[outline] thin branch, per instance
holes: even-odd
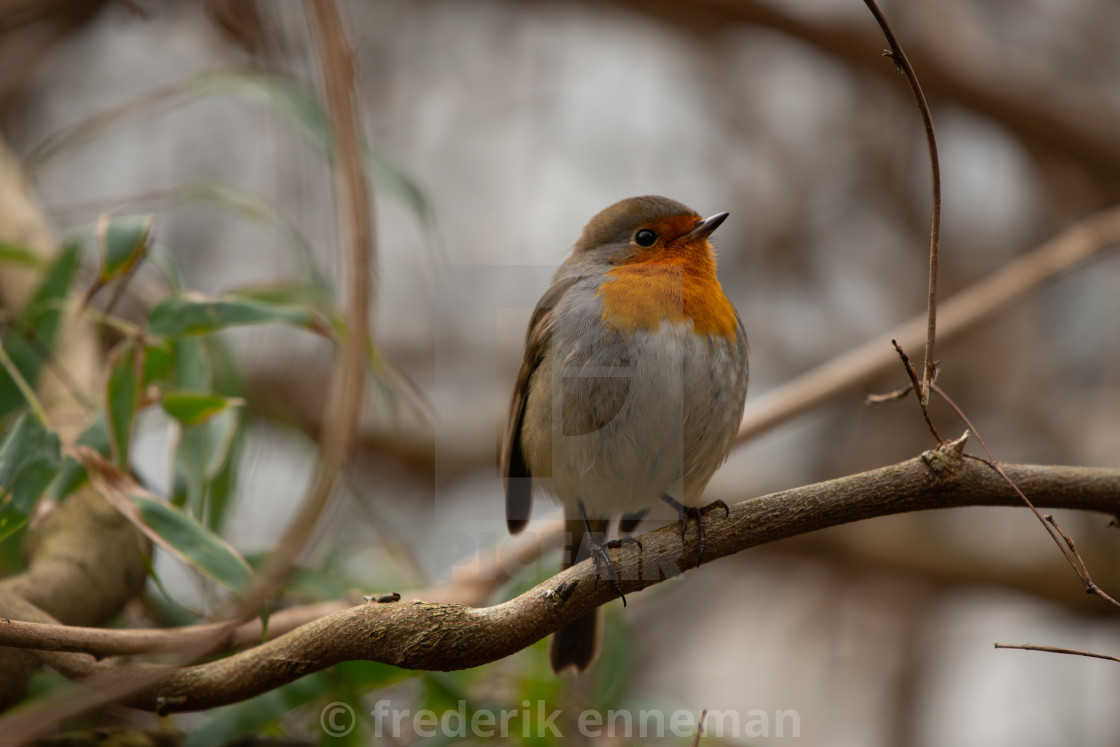
[[[937,308],[937,292],[941,204],[941,182],[938,152],[931,113],[917,77],[905,53],[897,41],[891,28],[874,0],[864,0],[881,29],[890,47],[889,55],[908,82],[920,112],[927,141],[931,174],[931,208],[927,326],[922,385],[919,393],[924,412],[929,400],[930,389],[933,379]]]
[[[935,383],[931,387],[954,411],[976,437],[987,455],[988,461],[978,460],[992,468],[1016,493],[1031,510],[1046,530],[1084,585],[1087,593],[1096,595],[1115,606],[1120,607],[1120,603],[1102,590],[1092,579],[1083,560],[1077,551],[1072,540],[1060,529],[1052,516],[1044,516],[1013,480],[1009,477],[1004,469],[996,459],[980,434],[961,408]]]
[[[1028,254],[1008,264],[998,271],[941,303],[938,330],[941,344],[959,337],[1055,276],[1071,269],[1120,242],[1120,207],[1115,207],[1090,217],[1066,229]],[[927,318],[922,314],[807,372],[758,398],[749,399],[736,439],[738,445],[798,415],[812,410],[842,393],[859,388],[872,379],[890,372],[897,364],[897,357],[888,343],[893,338],[908,350],[920,346],[925,335]]]
[[[586,561],[551,578],[513,600],[487,608],[416,601],[360,605],[317,620],[282,637],[233,656],[188,668],[135,665],[113,659],[89,664],[90,684],[102,688],[140,673],[157,680],[123,701],[135,707],[163,712],[200,710],[242,700],[347,659],[375,660],[404,668],[442,671],[473,667],[508,656],[617,596],[610,584],[594,583],[595,569]],[[1022,506],[1021,497],[984,463],[961,456],[963,438],[896,465],[778,493],[733,505],[728,518],[708,517],[704,563],[762,544],[857,520],[917,510],[978,505]],[[1120,512],[1120,470],[1020,465],[1003,467],[1012,480],[1046,507],[1086,510],[1112,514]],[[641,535],[642,551],[630,546],[612,551],[625,594],[635,593],[695,565],[698,549],[692,534],[684,545],[675,524]],[[28,736],[26,714],[16,712],[0,720],[0,734]]]
[[[698,747],[704,733],[704,725],[707,714],[707,710],[706,708],[701,711],[698,721],[696,733],[691,744],[691,747]]]
[[[922,398],[922,385],[918,380],[916,372],[909,358],[897,341],[892,338],[891,342],[902,362],[909,378],[911,382],[911,386],[918,397],[919,406],[925,421],[931,433],[939,444],[943,442],[930,417],[928,410],[928,401]],[[894,395],[887,395],[888,398]]]
[[[1096,658],[1120,663],[1120,658],[1104,654],[1099,653],[1066,648],[1046,646],[1041,646],[1030,644],[1009,644],[995,643],[993,648],[1000,649],[1014,649],[1054,653],[1081,656],[1091,658]]]
[[[342,357],[337,361],[335,372],[337,385],[330,403],[329,427],[325,431],[311,486],[271,560],[262,571],[258,587],[242,607],[250,615],[281,585],[309,540],[333,492],[338,476],[347,463],[353,446],[362,409],[365,378],[365,350],[370,341],[368,316],[372,303],[370,281],[373,271],[375,250],[370,188],[363,165],[359,143],[359,117],[355,99],[356,84],[351,52],[337,7],[333,0],[307,0],[308,11],[313,13],[327,101],[327,109],[334,136],[334,164],[339,183],[338,208],[339,234],[349,240],[349,302],[346,318],[349,332]]]

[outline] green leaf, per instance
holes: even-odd
[[[172,463],[171,502],[177,506],[188,505],[196,516],[204,515],[204,501],[207,482],[206,467],[210,450],[209,428],[207,422],[196,426],[180,426]]]
[[[209,482],[206,488],[204,521],[212,529],[216,531],[221,527],[237,485],[244,441],[245,415],[239,408],[224,412],[208,424],[218,447],[210,456],[208,471]],[[211,362],[212,390],[227,395],[244,395],[246,387],[230,349],[218,335],[204,338],[195,338],[203,344],[207,359]],[[220,432],[223,426],[222,419],[229,424]]]
[[[50,263],[38,253],[24,246],[0,240],[0,262],[8,262],[22,265],[36,269],[45,269]]]
[[[62,252],[49,271],[32,299],[5,333],[2,344],[24,379],[33,386],[43,363],[50,354],[63,313],[62,307],[78,268],[79,248],[77,244],[69,244]],[[24,397],[8,372],[0,370],[0,417],[4,417],[23,405]]]
[[[138,370],[141,364],[139,357],[140,351],[132,340],[126,338],[111,354],[109,360],[110,371],[106,386],[106,411],[114,464],[121,470],[127,470],[130,437],[139,399],[139,379]]]
[[[170,380],[174,370],[174,346],[166,342],[160,344],[149,345],[145,347],[144,352],[143,368],[141,380],[141,386],[146,387],[156,382]]]
[[[201,343],[198,339],[189,337],[174,340],[170,342],[172,353],[172,372],[169,379],[174,387],[193,390],[206,390],[210,388],[211,378],[209,364]]]
[[[202,392],[179,389],[169,389],[162,392],[161,403],[165,411],[176,420],[185,425],[196,425],[204,422],[231,407],[241,406],[245,402],[237,398],[226,397],[209,392]]]
[[[105,215],[99,223],[97,231],[97,242],[101,257],[100,280],[103,284],[129,271],[145,254],[154,219],[152,215],[140,215],[111,218]]]
[[[67,456],[63,460],[59,474],[51,487],[50,498],[55,501],[60,501],[85,485],[88,481],[88,475],[84,467],[74,458]],[[96,420],[80,435],[77,441],[78,445],[89,446],[105,457],[110,457],[112,452],[112,444],[104,413],[98,413]]]
[[[315,284],[296,280],[264,285],[238,287],[232,294],[238,298],[276,305],[313,308],[322,311],[329,309],[330,299],[322,293],[320,287]]]
[[[247,589],[253,577],[251,568],[241,555],[231,546],[183,510],[143,494],[133,491],[128,493],[128,498],[138,511],[138,518],[156,542],[201,572],[235,592]]]
[[[194,425],[179,425],[172,466],[172,502],[177,505],[189,505],[196,517],[213,516],[212,512],[207,510],[207,496],[211,497],[212,482],[221,472],[228,461],[241,431],[241,417],[237,409],[228,408],[204,422]]]
[[[9,536],[26,523],[38,499],[58,473],[60,466],[60,443],[57,434],[49,430],[31,416],[23,414],[0,442],[0,541]]]
[[[305,309],[265,303],[258,301],[228,297],[223,299],[194,299],[183,296],[176,296],[159,303],[149,315],[149,332],[154,335],[167,338],[175,338],[190,335],[208,334],[228,327],[273,322],[280,322],[303,328],[318,328],[318,317],[312,312]]]

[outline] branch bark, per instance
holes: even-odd
[[[478,666],[513,654],[616,596],[610,583],[595,583],[594,566],[586,561],[551,578],[513,600],[487,608],[413,600],[387,604],[369,603],[332,614],[258,647],[221,660],[183,669],[165,668],[158,682],[132,694],[126,702],[131,706],[163,713],[206,709],[248,698],[339,662],[354,659],[374,660],[410,669],[445,671]],[[704,563],[759,545],[858,520],[917,510],[982,505],[1022,506],[1020,498],[987,463],[962,454],[963,439],[902,463],[735,504],[728,518],[708,517]],[[1005,464],[1006,473],[1040,506],[1101,512],[1115,516],[1120,512],[1120,470]],[[612,551],[625,593],[634,593],[694,567],[698,551],[691,531],[683,544],[676,523],[642,535],[642,551],[630,546]],[[77,667],[71,659],[71,673],[87,675],[90,684],[159,672],[160,666],[113,659]],[[12,716],[5,729],[18,728],[18,716]]]

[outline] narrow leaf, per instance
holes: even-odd
[[[252,581],[253,574],[249,565],[235,549],[184,511],[161,501],[135,491],[129,491],[128,498],[137,510],[139,518],[154,541],[209,577],[236,592],[246,589]]]
[[[277,305],[246,299],[229,298],[219,299],[193,299],[186,296],[175,296],[162,302],[153,309],[149,316],[149,332],[157,336],[170,338],[211,333],[228,327],[273,322],[280,322],[303,328],[319,329],[318,318],[314,313],[302,308]]]
[[[206,421],[230,407],[243,405],[243,400],[227,397],[209,392],[202,392],[179,389],[169,389],[162,392],[161,403],[165,411],[176,420],[185,425],[196,425]]]
[[[0,541],[9,536],[26,523],[38,499],[58,473],[60,466],[60,443],[57,434],[48,430],[34,418],[25,414],[21,416],[0,442]]]
[[[170,342],[172,353],[172,371],[170,375],[170,381],[174,387],[193,390],[208,390],[211,385],[211,375],[209,365],[201,343],[198,339],[188,337],[174,340]]]
[[[252,569],[235,549],[183,510],[158,499],[145,491],[125,474],[106,464],[99,466],[91,472],[92,485],[113,507],[160,547],[207,576],[236,592],[246,590],[253,581]]]
[[[60,501],[76,491],[88,482],[88,476],[85,467],[71,456],[66,456],[63,460],[61,468],[57,478],[52,485],[50,494],[51,500]],[[112,443],[104,413],[102,411],[94,421],[78,438],[77,445],[90,447],[104,457],[109,458],[112,453]]]
[[[156,382],[169,380],[174,370],[174,347],[169,343],[163,342],[158,344],[149,345],[145,348],[141,381],[141,386],[146,387]]]
[[[101,258],[100,279],[103,284],[129,271],[145,255],[153,222],[153,215],[111,217],[105,215],[99,222],[97,230],[97,242]]]
[[[36,252],[24,246],[0,240],[0,261],[22,265],[36,269],[45,269],[49,264],[46,259]]]
[[[41,367],[51,352],[63,312],[62,307],[78,268],[79,253],[77,244],[70,244],[62,252],[49,271],[32,299],[5,333],[2,342],[4,348],[26,381],[34,385]],[[0,370],[0,417],[7,415],[23,404],[24,398],[15,382],[7,372]]]
[[[106,409],[114,464],[120,469],[127,470],[130,436],[138,404],[139,392],[139,378],[138,369],[141,364],[137,347],[132,340],[125,340],[112,353],[109,360],[110,370],[106,387]]]

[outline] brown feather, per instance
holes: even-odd
[[[552,336],[552,309],[560,299],[579,279],[579,275],[569,277],[554,283],[539,301],[532,315],[526,336],[525,354],[516,381],[503,441],[500,471],[505,483],[507,525],[511,534],[519,533],[527,524],[531,513],[532,491],[532,477],[525,462],[521,444],[521,435],[526,401],[532,377],[546,354]]]

